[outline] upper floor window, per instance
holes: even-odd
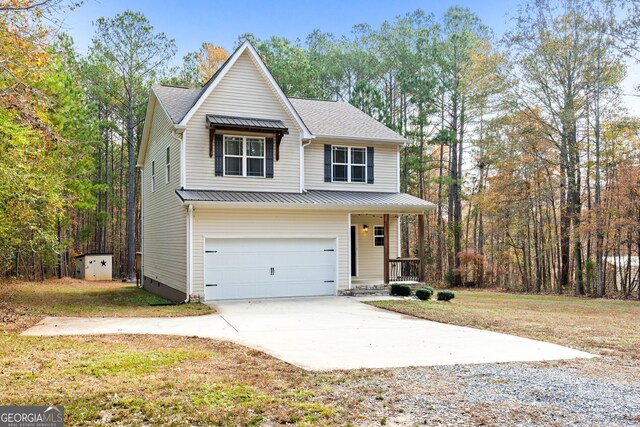
[[[332,177],[334,182],[352,182],[363,183],[367,182],[367,151],[365,147],[352,147],[332,146]]]
[[[155,190],[155,161],[152,161],[151,164],[151,192],[154,192]]]
[[[170,165],[170,148],[169,145],[166,149],[166,183],[169,183],[170,181],[170,174],[171,170]]]
[[[224,176],[233,176],[265,177],[265,138],[259,137],[252,137],[234,136],[224,135]]]

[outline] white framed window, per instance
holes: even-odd
[[[224,158],[224,176],[265,177],[265,138],[261,137],[257,137],[225,135],[223,144]]]
[[[367,157],[366,148],[362,147],[352,147],[350,150],[350,182],[366,183],[367,179],[366,173],[367,165]]]
[[[356,147],[332,146],[332,182],[342,182],[367,183],[367,153],[365,147]]]
[[[245,140],[245,151],[246,155],[245,164],[246,176],[263,177],[265,176],[265,139],[257,137],[247,137]]]
[[[171,147],[167,146],[166,151],[166,183],[169,183],[171,178],[170,171],[171,173],[170,153],[170,148]]]
[[[348,182],[349,156],[349,147],[343,147],[333,146],[332,161],[332,178],[334,182]]]
[[[155,161],[152,161],[151,164],[151,192],[154,192],[155,190]]]
[[[375,247],[384,246],[384,226],[374,226],[373,228],[374,234],[373,232],[374,245]]]

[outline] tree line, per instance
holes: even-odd
[[[250,40],[287,96],[340,100],[351,103],[409,139],[401,154],[401,190],[434,203],[436,208],[426,213],[425,242],[417,242],[417,222],[411,217],[402,218],[402,256],[416,256],[418,244],[424,245],[428,280],[452,285],[495,286],[524,292],[567,292],[600,296],[611,293],[640,295],[637,260],[640,253],[640,121],[622,109],[622,81],[640,49],[640,2],[603,0],[531,0],[523,4],[499,39],[470,8],[452,7],[439,17],[419,9],[375,27],[357,24],[349,35],[337,36],[317,29],[300,41],[275,36],[263,40],[252,34],[240,34],[235,45]],[[130,274],[139,235],[139,185],[135,165],[150,84],[160,82],[199,88],[229,56],[228,51],[209,40],[173,68],[176,42],[154,28],[142,14],[129,11],[96,21],[93,41],[86,55],[77,55],[69,36],[52,35],[42,16],[55,16],[57,8],[69,7],[63,3],[22,0],[2,8],[2,102],[0,106],[2,142],[0,249],[4,276],[38,278],[57,273],[68,274],[72,254],[87,251],[113,252],[117,271],[124,276]]]

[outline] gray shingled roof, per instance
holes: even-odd
[[[425,210],[433,207],[433,204],[410,195],[401,193],[344,191],[309,190],[304,193],[254,192],[221,191],[213,190],[191,190],[179,189],[175,192],[185,202],[241,203],[260,204],[291,206],[291,205],[326,206],[335,205],[340,208],[349,208],[368,207],[366,208]]]
[[[175,86],[155,85],[154,84],[153,89],[156,94],[159,101],[170,117],[174,124],[179,123],[201,96],[201,89],[188,88]]]
[[[196,103],[210,85],[215,81],[217,77],[228,64],[231,58],[231,55],[201,88],[190,88],[178,86],[162,85],[154,85],[153,89],[157,95],[158,99],[169,115],[174,124],[180,123],[189,111]]]
[[[348,103],[344,102],[294,98],[289,98],[292,104],[312,134],[316,135],[355,138],[368,138],[404,142],[405,138],[355,107]]]
[[[292,104],[311,133],[315,135],[353,138],[376,139],[401,142],[406,141],[403,137],[355,107],[345,102],[329,101],[294,98],[289,98]],[[206,88],[198,89],[160,85],[155,85],[153,88],[160,102],[169,115],[173,123],[179,123],[198,100]]]

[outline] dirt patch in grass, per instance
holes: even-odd
[[[344,425],[353,420],[366,418],[370,409],[360,406],[356,396],[338,393],[342,384],[352,382],[352,374],[347,372],[309,373],[259,352],[231,343],[196,338],[151,336],[51,337],[31,337],[6,334],[0,337],[0,399],[4,404],[37,405],[65,404],[66,425],[105,425],[109,424],[186,426],[191,425],[273,425],[277,424],[316,425]]]
[[[185,304],[165,306],[151,306],[150,304],[164,303],[168,301],[128,283],[116,282],[92,282],[67,278],[63,279],[53,279],[42,282],[28,282],[14,281],[0,283],[0,327],[8,331],[20,331],[33,325],[45,316],[113,317],[171,317],[210,314],[215,310],[205,304]]]
[[[374,301],[371,305],[438,322],[480,328],[559,344],[602,355],[617,356],[634,359],[640,359],[640,302],[555,296],[521,295],[490,292],[456,291],[456,296],[452,303],[412,301]]]

